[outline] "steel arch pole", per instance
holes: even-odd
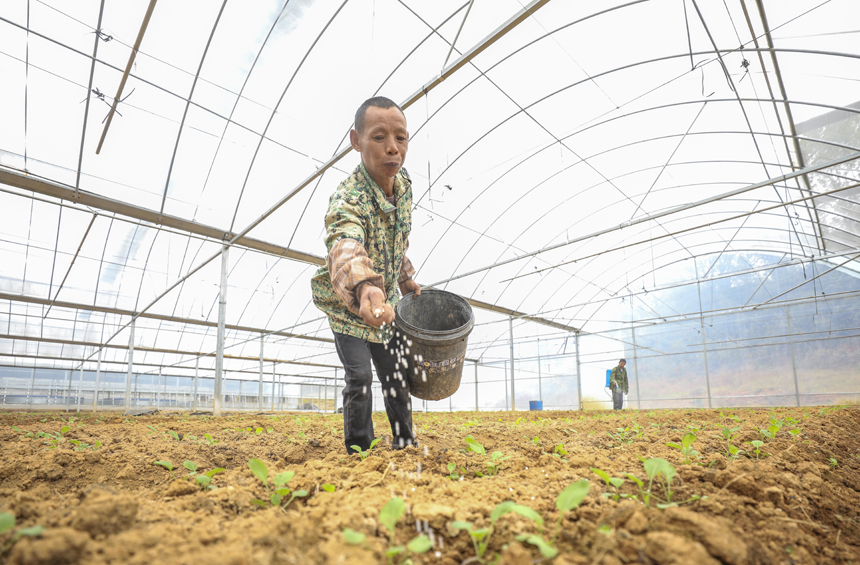
[[[220,417],[222,408],[222,387],[225,332],[226,312],[227,268],[229,253],[229,246],[223,244],[221,252],[221,268],[218,319],[216,359],[214,388],[213,413],[214,417]]]

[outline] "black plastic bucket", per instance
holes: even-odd
[[[402,298],[395,309],[395,325],[401,336],[404,349],[402,355],[407,365],[407,380],[412,395],[423,400],[441,400],[454,394],[459,389],[467,343],[467,338],[473,328],[474,316],[470,305],[464,298],[450,292],[428,288],[422,290],[419,297],[411,293]]]

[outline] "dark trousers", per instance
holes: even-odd
[[[411,398],[404,366],[398,367],[397,350],[399,342],[396,336],[387,344],[374,343],[344,334],[334,333],[336,349],[345,371],[345,386],[343,394],[344,437],[347,454],[357,453],[351,446],[356,445],[366,451],[374,439],[372,416],[373,403],[371,389],[372,382],[371,361],[375,367],[378,379],[382,385],[384,404],[393,435],[392,448],[399,449],[414,443],[412,423]]]
[[[614,410],[621,410],[623,407],[623,399],[624,395],[621,389],[616,387],[612,392],[613,400],[613,406]]]

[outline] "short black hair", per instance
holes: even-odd
[[[354,125],[356,130],[360,133],[363,132],[365,125],[365,115],[368,108],[373,107],[378,107],[384,109],[395,107],[405,116],[405,114],[398,104],[388,98],[381,96],[376,96],[367,100],[360,106],[356,112]]]

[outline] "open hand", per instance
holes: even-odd
[[[385,295],[383,291],[377,287],[371,284],[363,284],[359,290],[361,295],[359,312],[365,323],[373,327],[379,327],[385,324],[389,324],[393,322],[395,317],[393,308],[385,302]]]

